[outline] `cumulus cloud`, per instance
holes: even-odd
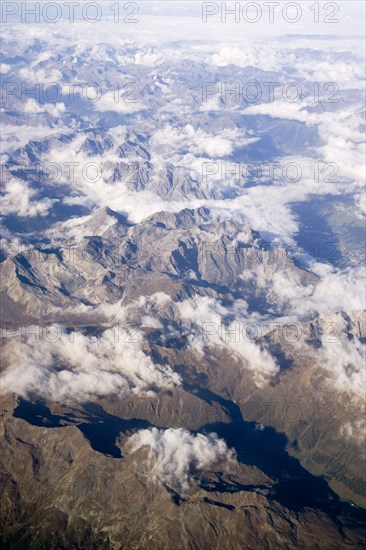
[[[226,209],[229,214],[240,216],[256,229],[286,239],[295,235],[299,228],[297,219],[292,210],[292,203],[308,200],[309,194],[326,194],[355,193],[354,201],[360,215],[364,204],[360,198],[364,181],[363,161],[365,150],[362,133],[362,102],[352,97],[336,105],[314,106],[310,85],[301,81],[301,88],[308,86],[308,93],[298,104],[282,100],[251,106],[242,113],[246,115],[267,115],[300,122],[316,127],[322,142],[316,149],[325,161],[339,164],[339,184],[314,184],[314,179],[304,177],[295,185],[289,183],[264,187],[257,181],[256,187],[234,190],[241,195],[221,202],[217,200],[195,202],[188,200],[163,200],[154,193],[128,191],[124,182],[108,182],[101,179],[97,184],[86,182],[81,172],[77,174],[74,194],[65,200],[65,204],[91,207],[108,205],[129,214],[132,221],[139,221],[151,213],[161,210],[177,210],[204,204]],[[189,121],[192,110],[190,88],[187,98],[182,91],[182,82],[175,75],[180,69],[165,70],[160,74],[161,51],[173,62],[181,60],[184,51],[185,58],[212,64],[210,70],[233,63],[243,67],[249,66],[272,71],[277,69],[279,81],[288,81],[287,70],[289,66],[297,70],[290,73],[292,81],[299,81],[299,77],[319,63],[314,64],[314,56],[319,54],[317,49],[321,42],[315,42],[300,54],[296,46],[281,42],[257,45],[250,41],[244,47],[237,44],[204,44],[168,45],[162,48],[142,45],[138,47],[127,40],[117,47],[112,45],[112,35],[102,43],[89,50],[83,41],[78,44],[77,53],[85,66],[100,51],[108,62],[139,63],[155,66],[157,70],[152,77],[153,85],[161,88],[166,102],[161,108],[164,113],[162,120],[169,120],[166,109],[175,101],[179,101],[177,114]],[[175,120],[157,129],[146,120],[151,137],[148,149],[152,156],[153,171],[149,174],[151,184],[159,180],[159,172],[168,162],[175,167],[180,166],[199,183],[204,162],[229,157],[257,139],[246,135],[245,130],[222,127],[218,131],[208,124],[204,126],[205,130]],[[127,101],[113,93],[106,93],[100,100],[93,103],[94,109],[129,114],[138,113],[146,107],[140,103]],[[79,160],[80,164],[87,163],[73,143],[63,151],[65,160]],[[324,51],[324,70],[331,66],[339,51],[334,43]],[[214,188],[221,192],[227,190],[226,183],[219,178],[206,186],[200,181],[201,190],[206,193]],[[198,107],[202,110],[219,110],[219,95]],[[61,115],[62,104],[40,106],[55,117]],[[43,82],[45,68],[32,70],[39,82]],[[102,158],[94,157],[95,161],[117,162],[113,155],[106,155]],[[47,160],[63,159],[58,151],[52,151]],[[34,100],[25,106],[30,112],[39,108]],[[49,54],[40,55],[39,62],[49,63]],[[300,62],[304,52],[308,52],[306,62]],[[219,83],[222,78],[219,72],[213,76]],[[356,70],[352,86],[360,75]],[[308,166],[314,163],[314,158],[308,158]],[[51,74],[50,81],[59,82],[55,77]],[[31,75],[21,72],[23,79]],[[297,160],[291,157],[287,157],[288,162]],[[57,47],[62,51],[62,40]],[[342,60],[342,66],[349,65]]]
[[[334,58],[332,59],[318,60],[317,63],[296,63],[296,67],[298,71],[299,75],[310,80],[311,79],[315,82],[337,83],[337,85],[344,84],[349,87],[351,83],[353,88],[354,87],[361,83],[364,77],[361,65],[351,60],[347,63]]]
[[[48,153],[41,157],[41,163],[57,163],[62,167],[66,166],[68,162],[73,162],[72,178],[68,178],[68,171],[63,167],[60,183],[67,184],[74,188],[74,193],[63,200],[64,204],[75,205],[82,205],[90,208],[108,206],[116,210],[127,214],[130,221],[137,222],[156,212],[165,210],[177,212],[187,207],[195,208],[203,205],[203,201],[198,199],[188,200],[184,198],[174,201],[164,200],[155,193],[145,190],[139,192],[130,190],[127,186],[125,181],[110,182],[107,176],[110,175],[107,168],[110,163],[119,163],[121,160],[116,151],[106,152],[101,155],[94,155],[91,159],[81,148],[86,136],[80,136],[76,137],[71,143],[55,147]],[[123,138],[123,127],[118,127],[118,131],[112,131],[116,139]],[[132,154],[128,161],[133,162],[142,158],[137,159]],[[84,170],[89,166],[87,174]],[[154,177],[159,177],[157,172]],[[160,169],[164,167],[164,162]]]
[[[141,102],[129,100],[124,97],[123,93],[116,94],[118,93],[106,92],[108,93],[103,94],[99,100],[94,102],[94,109],[98,111],[110,111],[115,112],[121,114],[125,114],[136,113],[147,108]]]
[[[232,65],[244,68],[250,66],[254,66],[266,70],[275,70],[279,68],[281,63],[279,59],[280,56],[273,46],[270,45],[261,47],[260,49],[253,47],[253,44],[247,43],[240,47],[238,46],[224,46],[217,52],[213,54],[210,60],[215,66],[222,67]]]
[[[12,177],[5,183],[5,193],[2,198],[1,215],[15,214],[26,217],[45,216],[49,213],[50,209],[57,200],[53,199],[45,198],[41,200],[37,200],[37,191],[30,188],[25,181]]]
[[[207,297],[198,297],[194,300],[186,300],[176,305],[182,325],[186,326],[189,336],[188,340],[191,347],[202,354],[209,348],[221,348],[232,354],[239,359],[244,360],[245,367],[252,371],[256,383],[259,387],[264,384],[280,370],[276,360],[271,355],[267,349],[248,338],[242,328],[250,321],[255,320],[248,315],[246,302],[242,301],[236,304],[234,309],[227,308],[220,304],[218,300]]]
[[[217,95],[207,99],[207,101],[203,102],[199,110],[203,112],[212,112],[219,111],[223,109],[224,109],[224,105],[220,103],[220,99],[219,95]]]
[[[23,120],[19,120],[20,125],[6,124],[3,125],[1,134],[2,150],[1,157],[6,158],[7,154],[12,153],[17,149],[25,145],[32,140],[42,140],[60,132],[67,133],[71,132],[69,128],[60,124],[54,128],[50,128],[49,125],[33,125],[22,124]],[[21,133],[19,130],[21,127]]]
[[[41,105],[33,98],[28,98],[24,105],[23,111],[26,113],[33,114],[43,113],[45,112],[55,117],[59,117],[64,113],[66,109],[64,104],[60,102],[56,103],[46,103]]]
[[[207,435],[199,434],[194,435],[184,428],[162,430],[155,428],[148,430],[140,430],[129,438],[127,447],[133,452],[146,446],[150,447],[151,472],[154,479],[166,483],[183,490],[188,490],[193,476],[198,474],[203,470],[214,466],[221,462],[235,460],[235,452],[231,449],[229,450],[224,440],[219,438],[214,432]]]
[[[343,269],[334,268],[326,264],[313,262],[312,271],[320,277],[320,281],[315,285],[302,286],[282,273],[275,274],[273,278],[273,284],[269,291],[277,296],[289,314],[294,314],[299,317],[313,315],[317,313],[323,316],[341,311],[361,310],[366,308],[364,289],[365,275],[363,267],[350,267]]]
[[[366,404],[366,349],[360,337],[360,332],[362,329],[362,315],[358,314],[352,318],[355,325],[354,333],[351,336],[347,333],[351,326],[347,317],[341,314],[331,315],[324,319],[324,331],[321,337],[322,347],[317,350],[316,355],[316,360],[320,367],[327,371],[328,381],[332,388],[341,393],[345,393],[357,399]]]
[[[355,396],[364,401],[366,393],[366,361],[365,346],[358,340],[347,341],[346,337],[333,342],[326,341],[330,337],[326,336],[324,344],[317,354],[317,360],[322,367],[327,370],[333,387],[340,392],[345,392]]]
[[[148,48],[147,50],[143,50],[139,51],[135,54],[133,58],[133,62],[137,65],[142,65],[146,66],[153,67],[162,63],[167,60],[163,53],[170,55],[173,52],[165,51],[164,53],[159,49],[153,48]]]
[[[341,435],[347,439],[357,443],[360,447],[363,453],[365,453],[366,433],[366,420],[362,419],[353,422],[349,422],[343,425],[340,430]]]
[[[43,162],[57,162],[61,164],[71,161],[75,162],[73,185],[76,193],[64,200],[65,204],[79,204],[90,207],[99,206],[107,206],[126,213],[131,221],[138,222],[152,213],[164,210],[176,212],[184,208],[195,208],[204,205],[213,209],[218,209],[243,221],[259,231],[277,236],[285,240],[294,236],[298,231],[298,222],[291,208],[292,203],[305,200],[312,193],[323,194],[335,191],[333,183],[317,185],[308,168],[314,159],[292,157],[287,160],[296,163],[302,170],[301,182],[292,183],[274,182],[273,186],[258,185],[244,189],[238,188],[239,195],[233,198],[219,199],[198,199],[185,196],[165,199],[150,191],[131,191],[124,181],[109,182],[107,166],[121,161],[115,150],[93,156],[92,161],[102,167],[98,182],[86,178],[83,169],[91,160],[81,149],[83,138],[77,137],[72,143],[54,149],[42,158]],[[190,125],[180,128],[169,125],[165,125],[153,133],[150,140],[151,162],[153,168],[149,175],[149,180],[152,186],[159,185],[162,170],[169,164],[181,168],[184,174],[188,173],[206,193],[211,191],[224,192],[227,187],[233,185],[222,178],[218,161],[216,173],[206,183],[201,181],[204,162],[230,156],[238,146],[242,147],[258,139],[236,129],[223,131],[220,136],[207,133]],[[129,162],[137,161],[133,154],[129,158]]]
[[[1,64],[0,62],[0,73],[3,74],[8,74],[10,72],[11,68],[11,66],[7,64],[2,62]]]
[[[26,113],[34,114],[43,112],[43,110],[41,106],[34,98],[28,98],[24,104],[23,111]]]
[[[335,195],[341,193],[354,193],[356,197],[356,205],[359,193],[363,191],[366,179],[364,167],[364,160],[366,153],[366,146],[364,136],[362,132],[363,122],[363,110],[364,98],[361,97],[350,104],[343,104],[344,99],[339,99],[339,93],[336,99],[337,105],[335,113],[330,107],[330,103],[322,103],[322,110],[312,108],[315,100],[309,96],[302,101],[291,103],[282,99],[271,102],[251,106],[244,110],[244,114],[255,115],[267,115],[271,117],[297,121],[317,128],[318,134],[323,143],[318,147],[318,151],[321,156],[320,160],[326,163],[333,163],[337,168],[337,173],[333,179],[331,186],[318,185],[318,189],[311,188],[307,191],[317,194],[331,193]]]
[[[156,365],[135,343],[136,334],[122,333],[115,328],[108,329],[99,337],[86,336],[78,332],[67,333],[62,327],[54,325],[48,328],[41,339],[28,337],[27,341],[19,342],[10,341],[4,346],[3,359],[7,367],[2,376],[2,393],[13,392],[26,396],[32,395],[56,401],[71,399],[82,402],[96,396],[121,395],[129,392],[146,395],[157,387],[172,387],[181,385],[181,377],[166,365]]]
[[[40,69],[36,70],[27,68],[23,68],[19,70],[19,77],[26,81],[45,85],[49,85],[52,83],[59,83],[62,79],[62,73],[57,69],[53,69],[49,71],[45,69]]]
[[[231,155],[240,138],[245,137],[240,135],[239,131],[225,130],[221,132],[219,136],[210,134],[200,129],[195,129],[190,123],[180,128],[167,124],[162,128],[156,131],[152,137],[152,144],[156,146],[163,146],[166,154],[166,147],[169,150],[173,149],[177,153],[183,153],[187,151],[196,155],[204,154],[211,158],[219,158]]]

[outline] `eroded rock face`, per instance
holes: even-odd
[[[103,209],[79,227],[77,232],[84,238],[68,245],[51,243],[18,254],[7,259],[1,266],[5,289],[4,321],[12,321],[12,302],[23,304],[25,318],[46,319],[51,307],[57,317],[57,310],[64,308],[73,308],[82,304],[93,306],[103,303],[114,303],[121,299],[124,305],[133,299],[158,292],[167,292],[174,299],[197,295],[231,299],[236,298],[266,300],[266,291],[257,280],[261,279],[270,282],[276,273],[281,273],[302,285],[316,284],[317,278],[309,272],[295,265],[285,249],[280,247],[269,249],[258,234],[245,225],[228,220],[212,217],[206,208],[194,210],[184,210],[176,214],[164,212],[156,214],[136,225],[129,226],[123,217],[108,209]]]
[[[253,10],[233,14],[220,2],[204,16],[199,6],[126,2],[79,6],[52,20],[55,11],[39,2],[33,15],[21,1],[13,14],[7,8],[0,71],[3,76],[0,189],[1,196],[0,289],[0,494],[1,546],[10,549],[217,550],[350,549],[365,548],[365,386],[364,237],[363,170],[364,91],[360,85],[361,61],[355,2],[349,15],[329,1],[318,11],[298,10],[303,20],[293,25],[291,13],[275,8],[270,39],[261,40],[260,31],[267,28],[266,10],[258,9],[258,25],[251,25]]]
[[[365,338],[364,312],[350,311],[323,317],[278,317],[287,310],[278,290],[278,278],[310,293],[321,279],[298,265],[284,247],[269,248],[259,234],[246,225],[216,216],[205,208],[157,213],[132,226],[122,215],[105,208],[73,227],[73,234],[9,257],[1,265],[5,287],[3,306],[2,370],[7,390],[3,397],[1,430],[4,542],[9,548],[18,543],[33,548],[170,548],[173,539],[176,548],[362,548],[365,498],[362,446],[357,430],[362,425],[362,396],[358,393],[360,348]],[[62,335],[62,345],[44,331],[52,324]],[[131,448],[133,437],[157,443],[155,449],[142,443]],[[187,480],[186,486],[178,483],[183,461]],[[125,377],[118,387],[112,376]],[[216,461],[214,449],[224,448]],[[253,336],[247,329],[258,323]],[[37,324],[39,332],[29,329],[31,323]],[[358,505],[342,502],[338,495]],[[345,363],[342,348],[351,362]]]

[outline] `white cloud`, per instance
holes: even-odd
[[[188,490],[192,476],[221,462],[234,460],[235,454],[234,450],[229,450],[224,440],[219,438],[214,432],[204,435],[200,434],[194,435],[184,428],[161,430],[154,428],[148,430],[141,430],[129,438],[127,446],[133,452],[145,446],[150,447],[151,472],[153,478],[169,484],[183,490]]]
[[[211,158],[219,158],[231,155],[235,147],[238,143],[243,144],[244,138],[241,132],[234,130],[222,130],[218,136],[207,133],[199,128],[195,129],[190,123],[182,127],[177,127],[167,124],[153,134],[151,141],[153,145],[159,147],[163,146],[165,156],[168,151],[173,149],[175,153],[183,153],[187,151],[196,155],[204,154]]]
[[[207,101],[204,101],[200,107],[199,111],[206,112],[210,112],[219,111],[224,109],[224,105],[221,104],[219,95],[217,95],[207,99]]]
[[[334,268],[326,264],[313,262],[312,271],[320,276],[319,284],[302,286],[282,273],[275,274],[273,278],[273,286],[268,288],[269,293],[274,293],[279,299],[283,306],[288,308],[289,314],[294,314],[299,317],[313,315],[317,312],[322,316],[343,311],[361,310],[366,308],[364,289],[365,279],[364,267],[359,267],[340,269]]]
[[[189,343],[192,349],[203,355],[206,349],[221,348],[232,354],[237,358],[244,361],[244,367],[252,371],[256,384],[261,387],[280,370],[276,361],[266,349],[245,336],[243,332],[243,326],[247,324],[250,319],[247,309],[247,304],[243,301],[237,302],[232,310],[223,306],[216,300],[208,297],[196,297],[195,300],[186,300],[176,305],[182,323],[189,335]],[[234,321],[229,319],[234,316]]]
[[[48,328],[41,338],[29,337],[26,342],[10,341],[6,343],[3,352],[3,360],[7,367],[2,375],[2,393],[13,392],[23,395],[35,394],[39,397],[56,401],[71,399],[78,401],[85,401],[96,396],[121,395],[130,392],[137,394],[145,394],[153,391],[155,387],[172,387],[181,385],[181,377],[166,365],[156,365],[135,343],[136,334],[120,331],[116,327],[106,330],[99,338],[81,335],[78,331],[67,334],[62,327],[54,325]],[[30,328],[27,334],[31,334]]]
[[[11,66],[7,64],[2,62],[1,64],[0,62],[0,73],[3,74],[8,74],[10,72],[11,68]]]
[[[361,66],[354,62],[350,61],[347,63],[343,61],[333,59],[331,60],[319,60],[315,63],[310,62],[307,64],[299,62],[295,64],[297,70],[300,76],[316,82],[336,83],[338,86],[342,84],[349,88],[350,86],[357,87],[362,82],[364,75]]]
[[[141,103],[142,102],[129,100],[125,97],[123,97],[123,93],[118,94],[116,93],[108,92],[103,94],[99,100],[94,102],[94,109],[98,111],[110,111],[115,112],[121,114],[126,114],[135,113],[143,110],[147,108]]]
[[[1,215],[15,214],[26,217],[46,216],[53,205],[58,200],[54,199],[45,198],[41,200],[37,200],[37,191],[32,189],[22,180],[12,177],[5,185],[5,193],[2,198]]]
[[[317,351],[317,355],[316,360],[320,366],[328,371],[331,386],[339,392],[344,392],[357,397],[365,402],[366,390],[366,360],[365,347],[359,340],[355,339],[350,341],[345,337],[340,337],[335,341],[329,342],[329,335],[322,337],[323,343],[323,347]],[[340,318],[338,315],[338,326],[340,326]]]
[[[56,134],[63,133],[70,133],[70,128],[59,125],[54,128],[50,128],[49,125],[43,125],[39,124],[38,126],[23,124],[15,125],[5,124],[2,126],[1,137],[2,148],[4,152],[11,153],[18,148],[25,145],[32,140],[42,140]]]
[[[166,54],[169,52],[163,52],[160,50],[150,48],[146,51],[140,51],[135,54],[133,61],[136,65],[143,65],[153,67],[158,65],[166,61]]]
[[[32,98],[28,98],[24,105],[23,112],[31,114],[44,113],[44,112],[48,113],[52,116],[57,117],[61,116],[65,111],[66,109],[64,104],[60,102],[56,103],[47,103],[40,105],[36,100]]]
[[[277,70],[281,65],[280,52],[276,51],[272,45],[264,45],[262,44],[260,48],[253,47],[253,44],[248,41],[246,41],[239,46],[223,46],[218,52],[214,53],[210,59],[211,63],[219,67],[224,67],[232,64],[233,65],[244,68],[250,66],[259,68],[265,70]]]
[[[361,419],[354,422],[349,422],[341,426],[340,434],[347,439],[351,440],[359,445],[362,452],[365,453],[366,433],[366,419]]]
[[[159,329],[164,328],[162,324],[158,319],[153,317],[149,315],[144,315],[141,320],[141,325],[142,327]]]
[[[35,60],[32,62],[31,66],[34,67],[39,64],[52,58],[52,52],[50,51],[43,51],[37,55]]]
[[[46,85],[57,84],[62,80],[62,73],[57,69],[53,69],[49,71],[46,69],[40,69],[36,70],[27,68],[23,68],[19,70],[19,77],[27,81],[34,83]]]
[[[33,98],[28,98],[24,104],[23,112],[33,114],[44,112],[44,111],[39,103]]]
[[[305,100],[297,103],[290,103],[282,100],[250,106],[242,112],[251,115],[260,114],[288,120],[294,120],[316,127],[320,137],[324,144],[319,146],[316,151],[322,156],[316,160],[326,163],[331,163],[339,169],[332,179],[336,181],[331,186],[322,184],[311,191],[320,194],[346,192],[359,192],[364,189],[366,177],[364,167],[364,160],[366,153],[365,137],[361,130],[363,122],[362,112],[363,108],[363,100],[342,108],[342,100],[338,98],[337,110],[315,111],[311,108],[314,100],[310,97]],[[327,108],[326,102],[323,107]]]

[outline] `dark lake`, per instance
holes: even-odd
[[[202,433],[215,432],[226,441],[228,447],[235,448],[239,462],[257,467],[278,482],[271,491],[266,493],[267,498],[275,500],[291,510],[298,511],[306,507],[320,510],[328,515],[337,525],[341,533],[344,527],[359,529],[366,526],[366,510],[341,500],[322,477],[314,476],[302,467],[298,460],[290,456],[286,450],[287,440],[284,434],[278,433],[271,427],[259,429],[256,423],[247,421],[242,417],[239,407],[234,403],[220,397],[206,389],[194,389],[194,393],[208,403],[218,402],[228,413],[232,423],[213,423],[204,425],[198,431]],[[120,450],[115,444],[117,436],[122,432],[127,434],[139,429],[153,427],[148,421],[141,419],[132,419],[126,420],[109,414],[100,406],[92,403],[83,405],[83,416],[82,421],[71,412],[63,416],[54,415],[44,403],[20,399],[18,407],[14,410],[14,416],[23,419],[36,426],[58,428],[68,424],[75,424],[87,439],[94,450],[117,459],[123,459]],[[229,485],[218,477],[217,482],[203,485],[207,492],[233,492],[244,490],[263,491],[263,487],[236,484]],[[194,388],[186,387],[188,392]]]

